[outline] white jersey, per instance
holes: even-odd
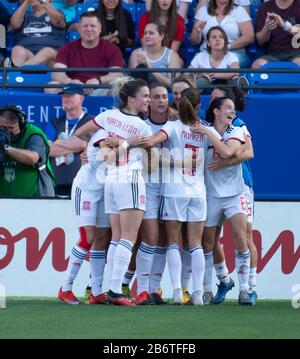
[[[106,138],[106,133],[102,128],[93,134],[89,142],[87,147],[87,151],[88,163],[82,166],[78,172],[74,180],[75,185],[85,191],[90,191],[103,190],[105,181],[106,166],[103,159],[103,156],[99,147],[99,141],[100,141]]]
[[[169,182],[164,175],[163,195],[166,197],[205,197],[206,191],[204,181],[204,167],[205,155],[208,145],[207,137],[199,133],[192,133],[189,125],[184,124],[179,120],[167,122],[161,129],[168,137],[166,144],[170,151],[170,157],[176,161],[180,161],[184,160],[186,164],[185,168],[177,167],[171,168],[170,172],[171,176]],[[198,157],[199,161],[196,167],[191,166],[191,159]]]
[[[146,184],[147,192],[151,190],[152,191],[160,194],[161,190],[161,168],[158,167],[152,171],[150,176],[149,173],[146,180]],[[144,121],[149,125],[153,134],[159,132],[162,127],[167,123],[167,121],[161,124],[154,123],[149,117],[148,119]],[[163,147],[162,143],[155,146],[159,149]]]
[[[94,121],[99,127],[104,128],[107,134],[114,134],[120,139],[127,139],[133,136],[150,136],[152,133],[150,127],[140,117],[124,113],[118,109],[111,110],[108,110],[99,114],[94,120]],[[107,166],[108,170],[108,175],[113,175],[128,174],[133,171],[141,171],[143,168],[143,156],[145,152],[142,148],[135,147],[129,150],[123,157],[118,159],[115,164]]]
[[[244,184],[242,172],[242,165],[240,164],[231,165],[221,168],[217,170],[210,170],[207,168],[208,164],[220,158],[220,156],[211,144],[208,149],[206,157],[205,176],[205,180],[207,191],[207,196],[220,197],[228,197],[237,195],[243,192],[244,188]],[[222,139],[226,142],[231,139],[235,139],[241,142],[241,143],[245,143],[244,137],[243,130],[239,127],[230,126],[223,134]]]

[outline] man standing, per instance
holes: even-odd
[[[53,173],[49,161],[49,151],[48,140],[45,134],[37,127],[26,122],[26,114],[14,105],[5,105],[0,108],[0,151],[1,155],[0,168],[0,196],[29,197],[50,196],[54,196],[54,189],[53,185],[54,179]]]
[[[98,16],[95,11],[89,11],[82,14],[80,18],[79,27],[80,39],[71,42],[65,45],[58,51],[54,68],[62,69],[67,68],[121,68],[125,64],[120,49],[115,45],[106,40],[100,38],[101,30],[101,24]],[[88,71],[86,72],[76,72],[72,73],[58,72],[54,72],[52,84],[63,84],[74,83],[76,84],[109,85],[115,77],[119,77],[122,73],[105,73]],[[58,93],[60,89],[46,89],[45,92],[50,93]],[[90,94],[92,91],[88,91]]]
[[[74,136],[75,131],[87,122],[95,117],[85,112],[82,106],[84,99],[84,93],[82,88],[80,85],[70,84],[62,89],[62,107],[65,112],[62,116],[54,119],[50,122],[46,132],[50,140],[50,151],[51,163],[56,179],[56,186],[55,191],[57,196],[65,196],[69,197],[71,193],[72,182],[81,166],[80,153],[85,150],[87,143],[75,137]]]

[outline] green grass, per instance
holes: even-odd
[[[0,338],[62,338],[119,338],[175,339],[218,338],[300,338],[300,311],[292,308],[290,301],[261,301],[254,307],[239,307],[236,302],[230,301],[218,306],[195,307],[191,306],[170,306],[125,307],[92,305],[85,305],[73,306],[62,304],[53,298],[27,298],[7,298],[7,309],[0,309]]]

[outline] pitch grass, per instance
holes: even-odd
[[[202,307],[165,305],[161,306],[151,306],[125,307],[94,305],[82,305],[72,306],[64,304],[53,298],[27,298],[7,298],[7,309],[0,309],[0,338],[40,339],[95,338],[113,339],[130,338],[158,339],[163,338],[167,339],[248,338],[300,338],[300,309],[293,309],[290,301],[261,301],[254,307],[242,307],[232,300],[217,306],[213,305]]]

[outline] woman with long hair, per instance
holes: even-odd
[[[99,2],[98,13],[101,23],[102,27],[101,32],[101,36],[105,39],[117,45],[123,52],[126,47],[132,47],[135,36],[134,24],[132,18],[131,14],[122,6],[122,1],[118,0],[103,0]]]
[[[178,68],[182,68],[182,60],[176,52],[163,45],[165,36],[164,32],[164,28],[162,25],[150,22],[146,25],[143,39],[144,39],[142,48],[135,49],[132,53],[129,60],[129,68],[139,68],[143,67],[150,68],[159,68],[163,69]],[[171,84],[171,73],[154,72],[148,75],[148,83],[159,81],[165,85],[170,86]],[[139,73],[134,76],[138,77]]]
[[[206,254],[214,249],[217,230],[223,223],[226,218],[230,226],[236,251],[235,253],[236,267],[239,283],[239,304],[244,305],[251,305],[251,299],[248,292],[248,286],[250,270],[250,254],[247,242],[247,214],[244,182],[242,174],[242,167],[241,163],[232,164],[213,171],[207,168],[208,164],[220,158],[228,159],[233,157],[243,150],[245,142],[244,134],[241,128],[232,126],[232,122],[235,117],[235,104],[231,97],[225,96],[212,100],[206,114],[206,121],[211,124],[221,137],[222,142],[214,136],[209,127],[205,126],[199,122],[192,129],[193,133],[200,133],[208,136],[211,144],[207,153],[206,158],[205,179],[207,191],[207,216],[203,238],[203,242]],[[228,276],[224,280],[228,291],[234,286],[233,280]]]
[[[138,26],[138,30],[139,36],[143,45],[143,41],[145,27],[149,22],[160,23],[165,27],[165,41],[164,45],[170,48],[176,52],[178,52],[180,45],[184,38],[185,29],[185,25],[184,20],[180,15],[176,13],[176,0],[152,0],[151,7],[150,11],[142,15]]]
[[[199,52],[193,59],[189,67],[193,69],[224,69],[233,68],[231,69],[239,68],[239,61],[237,57],[232,53],[228,51],[228,39],[225,31],[219,26],[215,26],[210,29],[207,34],[207,52]],[[200,73],[196,82],[198,88],[200,89],[204,86],[211,84],[216,84],[221,83],[226,84],[228,81],[238,77],[238,73],[214,73],[211,72],[207,73]]]
[[[120,140],[118,148],[111,148],[103,140],[100,144],[107,166],[107,174],[105,182],[105,212],[109,213],[112,230],[112,237],[107,256],[107,265],[111,274],[108,295],[108,299],[112,304],[130,306],[136,305],[129,298],[122,294],[122,282],[130,261],[132,253],[132,248],[136,241],[139,228],[141,224],[146,204],[145,182],[142,175],[144,151],[138,147],[130,148],[130,138],[149,136],[152,131],[139,115],[147,113],[149,104],[149,89],[144,80],[124,77],[116,80],[114,84],[114,91],[119,97],[119,108],[100,113],[96,118],[80,128],[76,134],[82,138],[99,128],[103,128],[108,135],[112,135]]]
[[[250,61],[244,48],[254,42],[254,30],[251,18],[244,7],[235,5],[233,0],[209,0],[208,6],[204,6],[199,9],[195,17],[195,22],[192,31],[190,40],[193,44],[197,45],[201,43],[200,51],[206,51],[207,47],[207,42],[206,40],[209,29],[214,26],[219,26],[223,28],[227,35],[229,43],[228,44],[228,49],[238,57],[241,69],[250,65]]]

